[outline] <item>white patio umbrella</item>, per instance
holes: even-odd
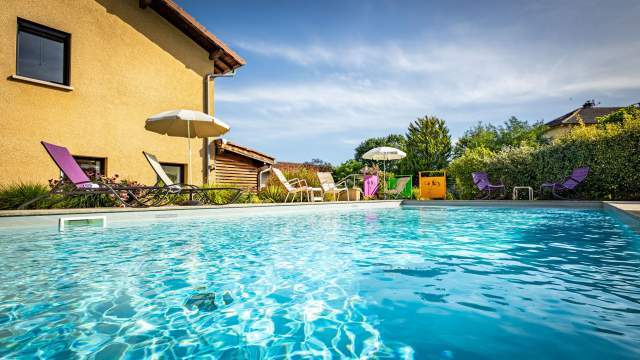
[[[369,160],[383,161],[383,169],[384,173],[383,182],[383,191],[386,191],[386,161],[391,160],[399,160],[406,157],[406,153],[398,149],[391,147],[378,147],[370,150],[363,154],[362,158]],[[385,196],[386,199],[386,193]]]
[[[189,166],[189,178],[187,182],[191,184],[192,178],[191,149],[190,138],[201,138],[221,136],[230,130],[230,126],[214,117],[200,111],[179,109],[167,111],[154,115],[148,118],[145,123],[145,129],[151,131],[158,133],[176,137],[186,137],[188,140]]]

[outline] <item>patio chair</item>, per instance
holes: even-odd
[[[306,180],[296,178],[287,180],[286,178],[280,169],[274,168],[272,166],[271,170],[280,183],[282,184],[287,192],[287,196],[285,198],[285,202],[287,202],[291,195],[291,202],[293,202],[296,196],[296,195],[300,195],[300,201],[304,200],[303,199],[303,195],[306,195],[308,201],[311,201],[312,196],[315,189],[311,187],[307,184]]]
[[[573,170],[572,173],[561,182],[551,183],[552,182],[543,183],[540,188],[540,192],[541,196],[543,195],[545,190],[550,190],[553,197],[564,200],[568,198],[559,194],[562,193],[574,193],[578,185],[584,181],[589,173],[590,169],[589,167],[581,167]]]
[[[246,189],[224,187],[202,188],[192,184],[174,183],[166,173],[155,155],[143,151],[143,154],[159,179],[154,186],[160,187],[160,181],[164,185],[160,188],[165,188],[169,190],[164,193],[165,202],[160,205],[166,205],[175,201],[172,198],[179,194],[189,194],[189,202],[194,205],[197,202],[201,202],[205,204],[212,204],[208,194],[211,191],[232,190],[236,192],[228,203],[228,204],[236,202],[240,196]],[[196,202],[192,200],[195,194]]]
[[[501,198],[505,198],[506,192],[505,185],[500,182],[493,184],[489,181],[488,174],[485,172],[475,172],[471,174],[474,183],[480,192],[478,198],[482,200],[488,199],[497,192],[501,193]],[[483,196],[481,195],[486,194]]]
[[[347,201],[350,201],[349,194],[349,190],[346,184],[346,180],[343,180],[336,184],[330,172],[318,172],[317,175],[321,185],[323,195],[323,199],[326,194],[332,194],[337,202],[339,196],[342,192],[346,192]]]
[[[410,179],[410,177],[399,177],[397,180],[395,188],[386,191],[386,195],[390,195],[395,199],[397,199],[401,196],[403,191],[407,184]]]
[[[61,171],[63,175],[60,181],[53,187],[49,193],[39,196],[24,203],[17,208],[24,209],[30,205],[42,199],[55,195],[60,195],[61,198],[49,205],[51,206],[69,197],[94,195],[103,194],[112,195],[121,205],[126,207],[133,206],[148,206],[146,201],[149,190],[160,190],[156,187],[136,186],[123,186],[115,184],[106,184],[96,180],[91,180],[73,157],[67,148],[42,141],[41,143],[52,159]],[[66,185],[72,185],[70,188]]]

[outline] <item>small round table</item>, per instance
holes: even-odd
[[[518,190],[528,190],[528,200],[533,200],[533,191],[532,187],[528,186],[515,186],[513,189],[512,199],[515,200],[517,199]]]

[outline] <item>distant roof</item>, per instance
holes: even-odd
[[[266,154],[253,149],[236,144],[230,142],[225,139],[215,139],[217,149],[219,149],[232,152],[246,157],[272,165],[275,163],[275,157]]]
[[[605,116],[622,108],[623,107],[605,107],[587,106],[583,106],[557,118],[547,123],[546,126],[553,127],[564,125],[578,124],[580,118],[584,124],[597,124],[597,117]]]
[[[320,171],[322,170],[321,166],[316,165],[307,163],[291,162],[284,162],[278,161],[276,165],[278,168],[285,169],[290,169],[305,168],[312,169],[316,171]]]
[[[246,64],[245,60],[232,50],[223,42],[210,32],[183,9],[176,4],[173,0],[139,0],[139,6],[143,9],[149,7],[172,24],[209,53],[209,60],[215,60],[215,73],[226,73]]]

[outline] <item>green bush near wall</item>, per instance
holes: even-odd
[[[451,163],[448,169],[448,173],[454,184],[454,194],[461,199],[470,199],[477,196],[477,190],[472,182],[471,173],[477,171],[487,171],[492,182],[500,180],[506,185],[508,195],[514,186],[531,186],[537,191],[541,183],[549,181],[562,181],[575,167],[588,166],[592,169],[586,180],[577,189],[577,198],[595,200],[640,200],[640,111],[633,106],[616,112],[600,120],[597,126],[577,126],[567,134],[548,145],[508,148],[495,152],[482,148],[470,150]]]
[[[16,209],[22,204],[28,201],[48,193],[49,189],[47,186],[40,184],[18,183],[0,187],[0,210]],[[51,200],[45,198],[33,204],[34,208],[47,207]]]

